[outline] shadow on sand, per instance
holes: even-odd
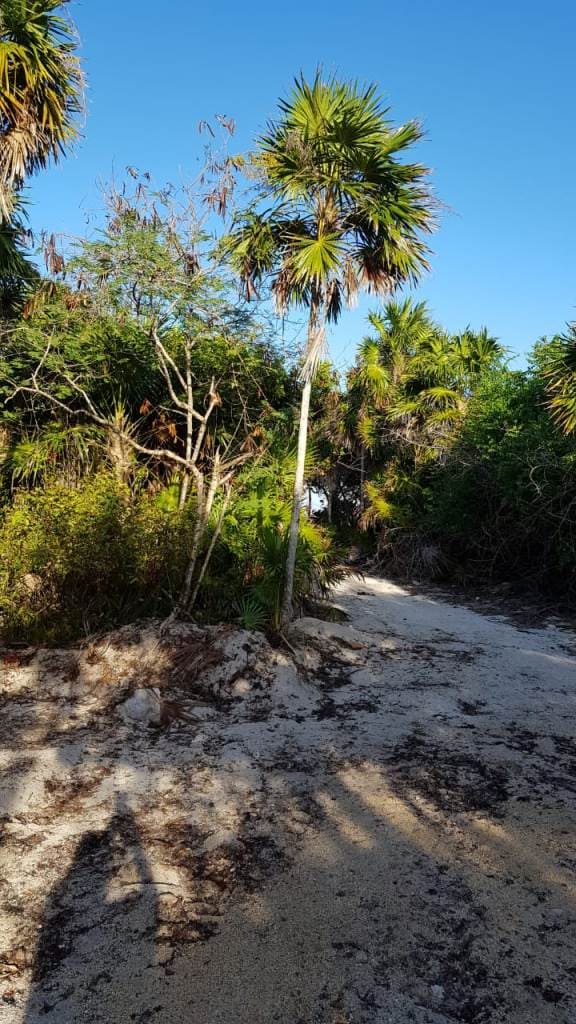
[[[104,831],[87,831],[81,838],[70,868],[48,897],[32,972],[32,984],[23,1024],[46,1020],[91,1021],[100,1020],[100,986],[111,981],[106,964],[126,964],[129,999],[133,997],[142,983],[142,975],[154,961],[158,908],[157,893],[135,819],[124,798],[118,796],[110,823]],[[65,1018],[59,1015],[58,1004],[64,997],[66,1001]],[[126,1020],[141,1020],[130,1011]]]

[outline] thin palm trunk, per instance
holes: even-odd
[[[296,467],[293,494],[292,512],[290,521],[285,583],[281,614],[281,628],[287,627],[292,617],[293,609],[293,597],[300,517],[304,494],[304,481],[311,388],[315,361],[315,352],[321,336],[321,327],[319,323],[319,301],[317,297],[311,301],[308,328],[308,334],[304,367],[306,373],[301,399]]]
[[[304,383],[301,400],[296,468],[294,484],[292,512],[289,530],[289,538],[286,568],[285,587],[282,607],[281,620],[282,627],[287,626],[291,620],[297,549],[299,533],[299,523],[303,497],[309,411],[311,390],[311,380],[309,379]]]

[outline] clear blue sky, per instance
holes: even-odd
[[[379,83],[395,120],[422,119],[428,136],[417,155],[431,167],[437,195],[449,208],[433,241],[433,269],[418,293],[428,300],[437,318],[449,329],[485,325],[515,352],[524,353],[540,335],[555,332],[576,315],[576,77],[574,72],[576,5],[573,0],[467,0],[412,0],[408,4],[378,0],[342,3],[338,0],[295,0],[291,3],[171,0],[76,0],[69,6],[79,30],[89,87],[86,133],[75,154],[59,167],[35,178],[32,187],[34,225],[79,234],[99,206],[95,182],[132,165],[151,172],[157,181],[177,180],[193,172],[200,149],[197,121],[222,112],[234,117],[238,125],[236,149],[248,148],[299,70],[312,74],[318,63],[345,76]],[[332,355],[339,365],[351,360],[369,302],[344,315],[331,337]]]

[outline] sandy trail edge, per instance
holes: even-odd
[[[350,618],[344,625],[303,618],[291,630],[298,663],[247,634],[232,639],[239,668],[221,700],[201,712],[199,725],[180,719],[159,733],[124,725],[115,704],[117,691],[146,682],[157,651],[154,626],[135,637],[114,638],[75,660],[67,653],[43,655],[22,666],[4,667],[5,710],[2,721],[2,845],[0,849],[0,1021],[4,1024],[71,1024],[75,1021],[153,1024],[333,1024],[474,1022],[478,1024],[576,1024],[576,835],[575,648],[573,635],[556,628],[522,630],[503,620],[413,594],[379,578],[343,584],[336,599]]]

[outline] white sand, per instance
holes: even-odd
[[[73,1024],[80,1022],[159,1024],[408,1024],[576,1024],[576,753],[575,728],[576,666],[574,636],[556,627],[522,630],[500,617],[487,617],[371,578],[342,585],[336,600],[350,617],[344,625],[303,618],[290,633],[298,662],[249,634],[221,634],[227,661],[200,673],[201,684],[221,697],[219,706],[196,707],[185,677],[171,684],[152,626],[137,640],[128,629],[84,652],[41,652],[25,666],[2,665],[0,888],[0,1023],[5,1024]],[[202,720],[177,719],[161,733],[124,724],[118,704],[142,685],[159,685],[163,696]]]

